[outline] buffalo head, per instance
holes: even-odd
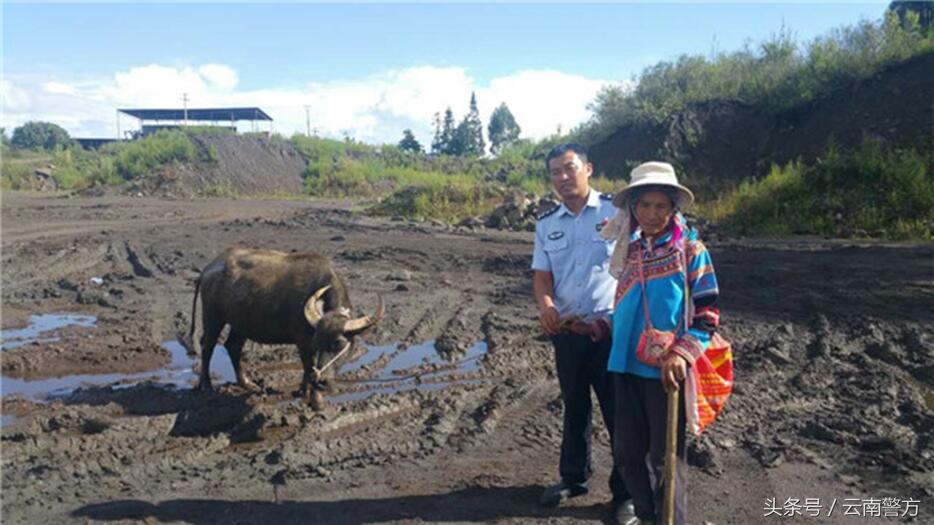
[[[324,294],[332,287],[328,285],[317,290],[305,303],[304,314],[307,321],[314,332],[311,345],[313,358],[312,382],[321,385],[325,379],[333,378],[335,374],[334,363],[349,352],[353,345],[354,337],[369,329],[383,318],[384,312],[382,297],[378,296],[378,306],[374,315],[352,318],[350,310],[344,307],[324,312]]]

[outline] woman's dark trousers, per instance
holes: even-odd
[[[615,389],[617,406],[614,450],[623,468],[622,475],[627,488],[633,499],[636,515],[643,520],[662,521],[665,481],[663,477],[666,447],[667,397],[660,379],[649,379],[629,374],[611,373]],[[682,382],[677,445],[675,508],[675,524],[686,524],[686,477],[688,468],[685,458],[685,437],[684,386]]]

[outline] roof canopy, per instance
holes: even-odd
[[[273,119],[258,107],[249,107],[245,108],[187,108],[187,118],[185,109],[176,108],[172,109],[119,109],[119,111],[143,120],[173,120],[180,121],[186,119],[190,121],[220,121],[259,120],[272,121]]]

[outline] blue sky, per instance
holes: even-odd
[[[539,138],[562,126],[565,130],[587,118],[586,107],[602,84],[628,81],[646,66],[687,53],[728,52],[761,41],[785,26],[804,42],[842,25],[880,18],[887,1],[856,3],[695,3],[681,4],[625,3],[582,5],[542,4],[290,4],[268,5],[228,4],[3,4],[3,126],[10,128],[32,118],[58,122],[76,136],[112,136],[115,132],[114,107],[180,106],[181,92],[188,92],[192,106],[259,105],[275,118],[274,130],[288,134],[305,129],[305,104],[319,133],[330,136],[348,134],[368,142],[395,142],[407,126],[424,142],[430,140],[431,116],[450,104],[458,116],[465,111],[470,92],[476,90],[483,117],[505,100],[528,136]],[[127,116],[122,126],[132,128],[135,121]]]

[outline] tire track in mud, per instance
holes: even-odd
[[[190,319],[191,311],[185,311],[184,307],[189,305],[194,293],[194,287],[185,280],[179,283],[179,279],[175,278],[177,272],[176,268],[181,262],[181,254],[177,251],[163,254],[151,246],[141,250],[137,243],[124,239],[123,246],[124,253],[123,266],[128,266],[132,274],[141,279],[152,279],[165,293],[153,294],[144,302],[150,342],[160,346],[165,342],[176,339],[180,335],[186,336],[188,328],[186,321],[195,323],[197,319]],[[164,352],[168,360],[169,355],[168,350]],[[197,310],[194,317],[199,317]]]
[[[516,512],[526,516],[539,516],[541,520],[555,520],[549,509],[541,509],[536,502],[541,489],[557,479],[560,439],[561,409],[557,381],[544,379],[530,381],[512,376],[489,389],[472,404],[473,408],[455,421],[455,428],[438,454],[389,475],[389,483],[401,487],[406,493],[443,495],[445,490],[468,489],[473,490],[517,488],[526,484],[523,494],[531,493],[531,498],[508,503],[512,509],[500,509],[502,520]],[[593,495],[574,502],[572,506],[594,504],[606,499],[605,479],[609,448],[605,438],[594,439],[595,482],[591,486]],[[426,479],[414,472],[434,470],[451,473],[451,477]],[[489,515],[489,509],[477,513]]]
[[[32,263],[25,268],[17,265],[5,264],[3,279],[4,295],[13,294],[33,286],[37,283],[53,283],[63,278],[86,273],[90,270],[113,259],[116,250],[112,242],[100,242],[94,247],[75,241],[68,248],[56,249],[51,246],[31,246],[26,253],[18,253],[17,258],[28,258]]]
[[[17,243],[106,232],[110,234],[124,234],[137,230],[165,229],[172,226],[183,227],[249,219],[277,219],[316,210],[322,207],[347,206],[336,202],[313,202],[297,200],[278,201],[209,199],[192,201],[164,200],[149,198],[104,197],[104,203],[85,206],[80,203],[88,201],[79,199],[60,205],[61,200],[53,197],[37,197],[14,193],[3,197],[3,220],[2,243],[5,251]]]
[[[405,323],[405,319],[400,319],[400,325],[408,326],[402,331],[406,334],[402,337],[401,342],[407,345],[419,344],[428,340],[435,334],[440,334],[443,327],[458,315],[458,305],[463,303],[463,294],[459,292],[445,289],[438,289],[427,298],[420,299],[421,307],[421,315],[416,319]]]
[[[134,230],[147,229],[185,224],[187,225],[216,223],[231,217],[224,214],[217,214],[206,217],[192,217],[161,219],[148,219],[101,221],[88,221],[75,224],[45,224],[33,227],[20,227],[3,231],[3,244],[8,245],[16,243],[30,242],[54,237],[75,236],[104,233],[109,234],[117,232],[123,233]]]
[[[25,506],[38,507],[57,496],[56,484],[82,483],[92,479],[97,489],[117,494],[123,492],[124,486],[157,485],[169,484],[182,478],[185,471],[212,467],[214,462],[211,458],[228,444],[226,436],[185,440],[169,440],[165,438],[174,422],[174,414],[149,417],[98,418],[98,426],[91,430],[86,424],[83,433],[81,428],[44,434],[35,438],[17,441],[16,436],[4,439],[4,449],[31,456],[32,460],[27,463],[9,460],[9,453],[3,462],[4,488],[14,494]],[[75,456],[76,460],[62,464],[57,460],[64,455]],[[103,433],[110,438],[105,442],[100,439]],[[83,492],[79,490],[73,495],[80,498]]]

